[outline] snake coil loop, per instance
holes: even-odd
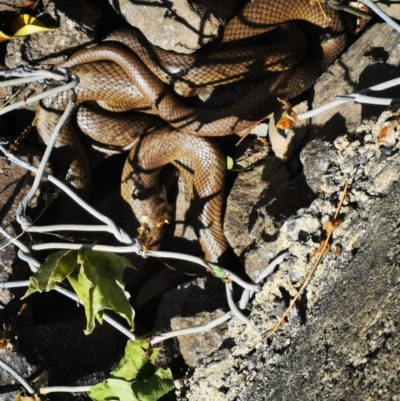
[[[174,95],[167,86],[178,76],[182,81],[188,80],[189,71],[196,71],[193,86],[201,86],[202,77],[207,78],[206,86],[213,82],[231,82],[229,72],[240,77],[257,66],[245,51],[238,60],[228,52],[207,54],[205,49],[197,54],[180,56],[158,49],[144,41],[137,33],[117,32],[111,35],[112,42],[104,42],[94,47],[77,51],[62,65],[80,78],[80,84],[75,89],[78,109],[77,122],[81,130],[97,142],[131,150],[123,171],[121,190],[125,208],[135,215],[130,233],[143,224],[147,225],[149,249],[161,240],[164,213],[168,206],[159,181],[159,171],[168,163],[174,164],[193,185],[193,225],[207,260],[217,262],[227,249],[228,244],[223,232],[221,216],[225,173],[225,158],[216,144],[208,137],[237,133],[254,125],[280,106],[279,98],[287,100],[296,96],[311,86],[325,69],[335,60],[346,44],[346,36],[340,14],[323,4],[321,8],[310,5],[310,0],[287,2],[272,0],[252,0],[225,27],[221,41],[230,42],[240,37],[258,36],[283,25],[293,25],[289,21],[302,19],[307,22],[305,32],[295,33],[289,29],[291,45],[289,53],[279,53],[280,43],[276,46],[274,56],[267,55],[267,75],[262,82],[239,101],[216,108],[195,109]],[[89,172],[88,161],[71,123],[59,135],[57,160],[64,171],[73,172],[78,190],[88,192]],[[44,100],[36,115],[38,131],[45,142],[57,120],[56,115],[66,107],[70,97],[69,93],[62,92]],[[139,123],[126,113],[136,108],[158,115],[158,120],[143,116]],[[275,69],[277,57],[279,62],[288,57],[291,61],[277,73]],[[174,62],[190,67],[177,74]],[[137,188],[142,188],[146,196],[133,199]],[[139,127],[139,133],[133,139],[130,135],[135,124]],[[154,59],[164,60],[167,65],[155,66]],[[208,68],[209,61],[219,60]],[[154,75],[161,70],[162,76]],[[304,48],[305,52],[295,53]]]

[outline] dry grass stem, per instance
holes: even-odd
[[[329,247],[329,241],[331,236],[333,232],[340,224],[340,222],[337,218],[344,200],[346,198],[348,183],[346,180],[342,195],[333,218],[329,225],[324,225],[326,232],[326,238],[321,244],[320,248],[315,252],[318,256],[312,268],[303,284],[285,312],[278,321],[277,323],[267,336],[266,339],[272,337],[278,330],[282,324],[293,308],[295,304],[301,295],[311,279],[315,271],[323,257],[326,254]]]

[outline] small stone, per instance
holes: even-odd
[[[137,3],[127,0],[110,1],[110,2],[124,17],[132,26],[139,28],[146,37],[151,43],[164,49],[174,51],[180,53],[191,53],[200,48],[217,37],[220,30],[232,15],[237,2],[236,0],[227,2],[222,1],[200,0],[193,1],[183,0],[174,0],[167,2],[161,0],[149,1],[144,1]]]
[[[217,349],[217,348],[225,337],[227,326],[226,324],[222,324],[217,327],[203,332],[187,335],[179,336],[178,339],[180,346],[180,350],[185,361],[188,366],[195,367],[199,361],[212,352]],[[224,314],[220,309],[214,312],[205,312],[199,313],[190,318],[178,317],[171,319],[171,326],[172,330],[183,329],[189,327],[194,327],[206,324]]]

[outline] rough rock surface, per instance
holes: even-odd
[[[388,0],[384,1],[378,0],[373,0],[377,5],[380,8],[386,13],[393,18],[399,20],[400,18],[400,3],[396,0]]]
[[[100,21],[100,9],[95,5],[85,0],[79,1],[79,9],[74,3],[67,0],[43,0],[43,8],[38,17],[45,26],[57,28],[52,31],[40,32],[33,35],[15,39],[8,42],[5,63],[8,68],[14,68],[20,65],[51,65],[61,61],[66,58],[65,55],[67,50],[71,51],[80,47],[86,46],[94,43],[97,39],[95,31]]]
[[[86,0],[81,1],[78,8],[71,2],[67,0],[44,0],[36,9],[34,15],[47,27],[56,29],[50,31],[40,32],[11,40],[7,44],[6,53],[4,61],[6,67],[10,69],[20,66],[25,66],[37,68],[49,68],[65,59],[75,49],[96,43],[98,40],[96,31],[100,22],[100,10],[98,6]],[[39,94],[43,91],[43,85],[32,82],[19,94],[20,87],[12,87],[12,94],[1,92],[5,100],[13,99],[20,100]],[[35,104],[31,104],[26,108],[35,109]]]
[[[320,196],[306,209],[301,210],[285,222],[274,244],[259,242],[257,251],[261,254],[273,248],[276,254],[288,248],[291,255],[267,281],[250,306],[250,324],[246,326],[235,320],[229,321],[229,339],[234,346],[218,350],[198,364],[192,376],[178,383],[179,400],[260,400],[271,399],[278,400],[317,399],[329,400],[362,399],[392,399],[400,390],[396,362],[400,351],[399,298],[397,287],[400,283],[398,241],[397,206],[400,159],[399,123],[400,109],[385,112],[377,121],[364,121],[353,134],[339,136],[329,150],[336,156],[322,177]],[[266,336],[297,292],[305,279],[315,258],[314,251],[319,247],[323,223],[333,216],[345,180],[349,180],[349,192],[339,215],[342,222],[333,234],[331,250],[324,258],[288,320],[272,339],[267,341]],[[321,147],[317,140],[310,143],[302,152],[304,157]],[[396,138],[395,145],[388,145],[385,135],[389,124],[391,136]]]
[[[340,57],[339,61],[329,68],[329,72],[325,72],[314,87],[315,96],[312,105],[314,109],[334,99],[335,95],[347,95],[391,79],[398,78],[400,70],[400,34],[386,24],[376,24],[369,29]],[[310,138],[324,137],[329,140],[348,131],[354,130],[362,119],[376,114],[377,106],[357,104],[350,102],[331,109],[314,117],[311,122]],[[380,92],[377,96],[397,97],[398,90],[394,89]],[[384,107],[379,108],[383,111]]]
[[[33,10],[37,7],[39,0],[9,0],[9,1],[1,3],[0,6],[0,12],[12,12],[18,14],[22,11],[26,12],[28,10]]]
[[[181,352],[186,364],[191,367],[195,367],[199,361],[216,349],[224,338],[227,330],[227,324],[222,324],[214,328],[195,335],[188,335],[178,337]],[[180,317],[171,318],[171,330],[178,330],[190,327],[204,325],[225,314],[222,310],[217,310],[213,312],[201,312],[190,318]]]
[[[218,34],[220,29],[232,15],[234,9],[237,3],[237,0],[226,2],[222,1],[202,0],[191,1],[185,0],[175,0],[166,2],[161,0],[151,1],[134,2],[127,0],[120,0],[118,1],[110,0],[110,2],[118,12],[120,12],[131,25],[140,29],[151,43],[167,50],[171,50],[180,53],[191,53],[198,49],[215,38]]]
[[[28,363],[25,357],[13,351],[6,349],[2,349],[4,350],[0,350],[0,358],[10,366],[16,370],[24,377],[29,377],[33,375],[37,371],[37,367]],[[0,401],[14,401],[16,393],[18,390],[18,385],[13,377],[7,373],[3,372],[0,376],[0,388],[3,393],[7,392],[8,394],[0,394]]]

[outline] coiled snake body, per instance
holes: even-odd
[[[228,246],[222,229],[221,214],[224,179],[224,158],[217,146],[209,137],[233,134],[253,125],[279,106],[277,98],[290,99],[307,89],[344,48],[346,40],[340,16],[327,6],[323,6],[327,19],[317,5],[310,5],[310,0],[281,1],[273,0],[255,0],[247,5],[225,28],[218,45],[212,44],[193,55],[177,55],[152,46],[137,32],[117,31],[96,47],[75,52],[62,66],[67,67],[81,79],[76,91],[77,121],[82,131],[101,143],[130,151],[122,176],[122,196],[134,211],[138,225],[146,224],[150,230],[162,218],[164,197],[159,195],[158,172],[166,163],[173,163],[192,181],[194,202],[192,211],[195,216],[194,224],[207,260],[217,261]],[[213,86],[223,85],[247,78],[252,80],[263,78],[262,82],[240,100],[218,108],[192,108],[170,92],[174,89],[180,95],[207,94]],[[66,163],[61,168],[73,175],[75,188],[83,194],[88,191],[89,179],[87,160],[71,123],[63,127],[56,147],[67,154],[56,158]],[[71,96],[71,92],[64,92],[44,100],[37,110],[36,123],[39,133],[45,142]],[[266,41],[280,40],[278,44],[271,43],[265,47],[247,45],[247,37],[260,35],[266,32]],[[295,25],[288,23],[291,19],[304,21],[306,34]],[[162,231],[153,230],[152,243],[158,243]],[[148,113],[133,119],[129,110],[138,110]],[[242,41],[246,46],[237,48],[230,45]],[[149,114],[157,115],[159,119],[153,119]],[[137,127],[139,134],[132,134]]]

